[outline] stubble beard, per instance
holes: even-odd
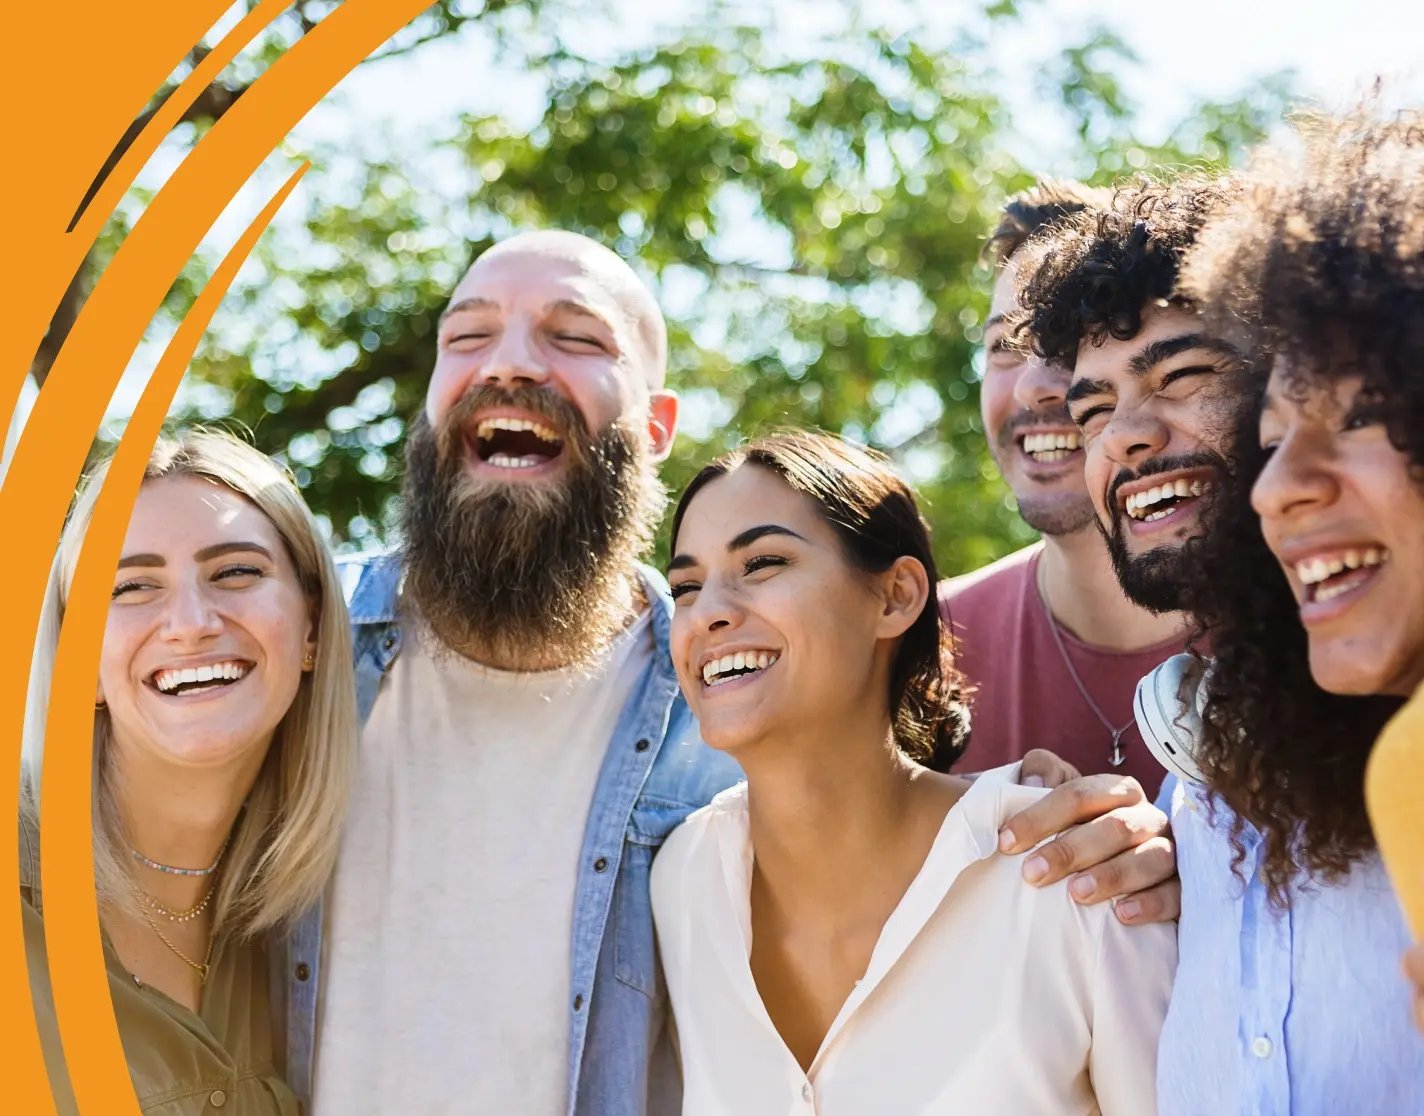
[[[1014,495],[1019,515],[1029,527],[1046,536],[1065,536],[1087,529],[1096,522],[1096,514],[1085,487],[1077,493],[1021,493],[1015,489]],[[1011,463],[1018,460],[1019,450],[1016,432],[1021,426],[1036,422],[1066,423],[1071,421],[1066,411],[1045,416],[1025,411],[1018,414],[1001,426],[993,442],[993,455],[1001,475],[1007,479],[1011,474]],[[1030,479],[1025,484],[1035,485]]]
[[[538,670],[583,666],[594,662],[633,615],[637,560],[646,552],[666,506],[666,496],[642,438],[619,421],[591,436],[574,406],[546,389],[485,387],[469,394],[451,411],[437,434],[422,412],[412,421],[407,443],[402,512],[407,593],[441,644],[465,657],[506,670]],[[464,431],[476,410],[503,404],[545,416],[563,433],[563,474],[549,484],[477,479],[468,472]]]

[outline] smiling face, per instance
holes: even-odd
[[[1270,455],[1251,494],[1267,543],[1280,562],[1297,600],[1308,637],[1311,673],[1322,688],[1335,693],[1409,696],[1424,679],[1424,585],[1417,572],[1424,567],[1424,488],[1410,476],[1409,459],[1389,443],[1380,403],[1361,394],[1357,377],[1318,384],[1290,376],[1289,368],[1279,365],[1272,370],[1260,427],[1261,442]]]
[[[178,474],[146,481],[140,489],[123,547],[101,653],[98,698],[108,706],[116,765],[122,770],[141,756],[148,762],[207,769],[259,766],[276,728],[294,700],[303,674],[303,660],[315,647],[312,609],[279,532],[256,506],[232,490],[201,477]]]
[[[863,572],[848,561],[840,541],[813,499],[796,492],[769,470],[745,464],[703,486],[685,508],[668,573],[675,604],[671,651],[679,681],[708,744],[736,754],[764,739],[781,739],[819,725],[844,725],[879,707],[888,719],[888,676],[894,641],[910,621],[887,616],[878,576]]]
[[[1086,342],[1080,348],[1068,395],[1069,409],[1084,437],[1086,485],[1125,593],[1140,605],[1159,612],[1177,609],[1177,588],[1182,578],[1182,552],[1186,542],[1199,532],[1212,488],[1228,472],[1227,447],[1242,408],[1249,404],[1249,386],[1233,348],[1202,333],[1197,316],[1179,308],[1153,306],[1143,314],[1141,330],[1130,340],[1107,339],[1101,346]]]
[[[1067,369],[1010,346],[1004,321],[1020,308],[1015,286],[1017,266],[1012,256],[999,271],[994,287],[989,317],[985,331],[986,363],[981,389],[981,416],[994,460],[1015,496],[1021,516],[1033,528],[1047,535],[1065,535],[1091,526],[1094,510],[1084,487],[1082,440],[1065,407],[1065,394],[1072,374]]]
[[[568,234],[546,233],[514,238],[481,255],[455,290],[441,320],[436,364],[427,390],[426,416],[432,429],[458,447],[470,477],[495,485],[555,483],[565,469],[564,445],[578,422],[587,436],[598,437],[619,421],[647,436],[651,456],[658,461],[668,452],[676,422],[676,398],[662,390],[664,329],[655,303],[622,261],[596,243]]]

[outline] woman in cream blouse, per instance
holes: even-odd
[[[218,1111],[239,1116],[298,1116],[298,1100],[280,1076],[283,1035],[269,1003],[269,935],[279,933],[321,895],[336,853],[356,742],[354,686],[349,626],[336,571],[316,524],[290,475],[253,447],[223,433],[197,431],[159,441],[149,460],[124,540],[101,649],[93,736],[95,872],[109,992],[140,1112],[187,1116]],[[22,913],[36,1013],[59,1113],[76,1110],[59,1047],[46,958],[38,854],[41,775],[50,682],[59,631],[80,551],[108,465],[91,475],[76,499],[51,574],[27,701],[20,824]],[[79,741],[49,740],[50,747],[76,746]]]
[[[911,493],[881,458],[826,436],[791,432],[766,439],[713,462],[692,481],[676,510],[669,578],[676,603],[672,648],[679,679],[708,743],[735,756],[749,779],[693,815],[671,836],[653,866],[653,905],[684,1075],[684,1116],[851,1116],[961,1114],[980,1116],[1150,1116],[1154,1111],[1156,1045],[1177,958],[1173,926],[1122,927],[1107,907],[1078,906],[1061,885],[1040,890],[1023,885],[1018,859],[997,854],[999,824],[1043,791],[1017,786],[1012,766],[972,782],[940,773],[959,752],[965,725],[933,593],[935,573],[928,537]]]

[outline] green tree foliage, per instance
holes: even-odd
[[[254,429],[259,445],[286,458],[340,540],[365,545],[390,537],[405,421],[423,399],[439,312],[467,263],[492,241],[517,229],[554,226],[588,233],[637,263],[664,300],[672,333],[672,383],[683,395],[685,428],[664,476],[675,491],[706,458],[759,430],[781,424],[814,425],[860,438],[892,452],[924,495],[944,573],[985,563],[1028,538],[988,458],[978,415],[976,346],[988,296],[979,248],[1004,196],[1031,183],[1033,170],[1011,157],[1012,122],[970,45],[940,52],[870,28],[812,57],[782,53],[754,29],[731,26],[599,63],[564,51],[551,58],[548,105],[532,131],[494,117],[471,117],[434,149],[390,152],[377,161],[322,151],[301,193],[308,203],[303,230],[269,238],[260,249],[264,278],[239,292],[246,306],[224,316],[241,324],[194,362],[186,418],[234,417]],[[1202,107],[1167,141],[1148,147],[1133,140],[1134,116],[1113,70],[1126,49],[1110,36],[1098,35],[1042,75],[1051,100],[1079,130],[1083,165],[1069,169],[1103,181],[1156,164],[1229,159],[1279,115],[1283,88],[1273,87],[1248,102]],[[1012,5],[998,4],[997,18],[1016,19]]]

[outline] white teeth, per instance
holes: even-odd
[[[488,463],[501,467],[516,469],[530,468],[546,462],[548,458],[536,455],[530,455],[518,457],[501,453],[493,454],[487,459]]]
[[[755,671],[765,669],[778,660],[779,654],[775,652],[759,651],[744,651],[726,655],[706,663],[702,669],[703,683],[709,686],[716,686],[741,675],[733,675],[733,671],[751,670]]]
[[[154,686],[164,693],[172,693],[181,685],[217,681],[235,681],[245,676],[248,668],[235,660],[222,663],[208,664],[194,668],[170,669],[160,670],[154,673],[152,680]]]
[[[530,431],[541,440],[556,445],[562,441],[556,431],[544,424],[530,420],[505,417],[495,417],[482,420],[476,428],[477,436],[486,440],[496,431],[521,432]]]
[[[1040,460],[1050,461],[1063,459],[1068,456],[1068,452],[1059,452],[1076,450],[1081,444],[1080,436],[1074,432],[1063,434],[1030,434],[1023,437],[1022,444],[1024,451],[1037,456],[1041,454]]]
[[[1336,554],[1316,556],[1295,563],[1295,571],[1298,578],[1305,586],[1317,584],[1348,569],[1368,568],[1382,564],[1389,559],[1389,551],[1380,548],[1368,547],[1362,551],[1351,549]],[[1315,600],[1326,600],[1342,591],[1338,587],[1323,587],[1313,595]]]
[[[1152,487],[1144,491],[1128,495],[1124,503],[1125,509],[1130,516],[1145,521],[1162,517],[1165,512],[1148,515],[1146,509],[1157,503],[1169,498],[1181,499],[1200,495],[1211,490],[1211,482],[1198,479],[1190,481],[1182,478],[1175,481]]]

